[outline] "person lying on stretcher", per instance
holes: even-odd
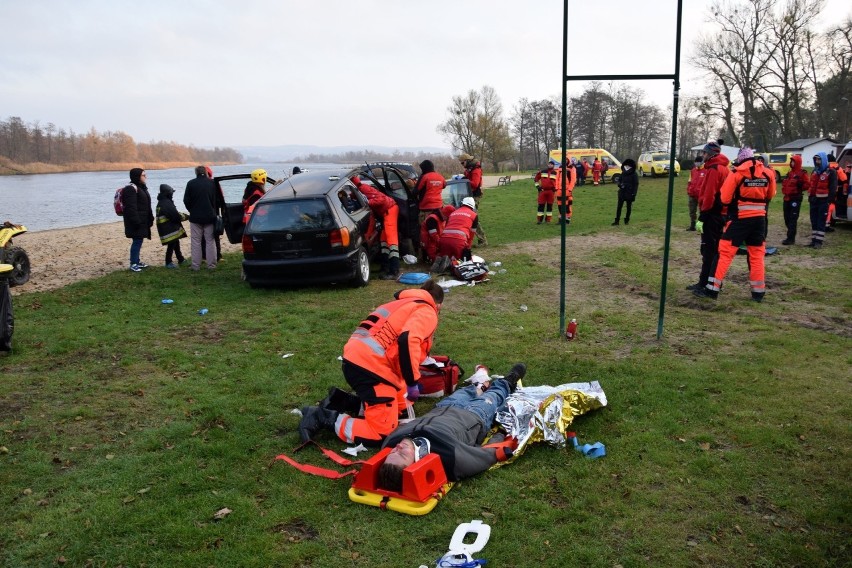
[[[399,427],[386,438],[382,447],[394,447],[379,469],[379,485],[384,489],[400,492],[402,488],[402,470],[430,453],[437,453],[449,481],[456,481],[473,476],[487,470],[496,463],[510,458],[516,442],[511,439],[484,446],[480,445],[491,428],[498,410],[509,395],[515,391],[518,381],[524,377],[527,367],[522,363],[516,363],[505,377],[493,379],[486,389],[474,384],[457,390],[451,395],[443,399],[428,413]]]

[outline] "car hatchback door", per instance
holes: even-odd
[[[241,242],[245,226],[243,222],[244,212],[242,202],[242,197],[246,187],[251,178],[250,174],[237,174],[225,176],[218,176],[213,178],[220,198],[224,200],[224,206],[221,212],[224,223],[225,233],[230,243],[237,244]],[[277,183],[273,178],[267,178],[267,191]]]

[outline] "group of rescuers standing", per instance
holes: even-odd
[[[691,223],[688,230],[694,231],[698,220],[702,224],[700,249],[702,261],[698,282],[686,287],[699,297],[716,299],[735,255],[743,244],[746,248],[751,296],[754,301],[761,302],[765,295],[765,276],[764,261],[767,230],[767,213],[770,201],[776,194],[776,173],[750,147],[742,147],[733,165],[721,151],[721,140],[707,143],[695,161],[687,188]],[[790,245],[795,243],[798,219],[804,194],[808,193],[812,233],[808,247],[818,249],[822,248],[831,214],[830,210],[838,191],[848,191],[848,173],[839,167],[833,155],[820,152],[813,156],[813,171],[809,174],[802,166],[802,157],[794,154],[790,161],[790,171],[782,182],[783,212],[788,237],[781,244]]]

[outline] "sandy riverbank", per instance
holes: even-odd
[[[131,241],[124,236],[123,221],[114,223],[91,225],[75,228],[28,232],[14,239],[15,245],[24,248],[31,261],[31,280],[23,286],[12,288],[12,294],[56,289],[77,281],[99,277],[118,270],[127,270],[129,263],[129,249]],[[152,240],[145,240],[142,248],[141,259],[152,266],[163,266],[165,249],[155,236]],[[223,252],[239,251],[241,246],[229,244],[223,236],[222,243]],[[189,238],[181,240],[181,249],[189,257]]]
[[[31,261],[31,280],[23,286],[12,288],[13,295],[27,292],[53,290],[78,281],[99,277],[120,270],[127,270],[129,263],[129,252],[130,240],[124,236],[123,221],[113,223],[92,225],[69,229],[56,229],[26,233],[14,239],[14,245],[23,247]],[[163,266],[165,249],[156,237],[144,242],[141,254],[141,260],[152,266]],[[224,236],[221,241],[223,253],[241,251],[240,245],[230,244]],[[483,176],[485,187],[495,187],[500,176]],[[189,257],[189,238],[181,240],[181,249]]]

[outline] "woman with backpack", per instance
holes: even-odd
[[[143,168],[132,168],[129,173],[131,183],[123,188],[121,195],[125,236],[132,240],[130,251],[130,271],[139,272],[149,266],[140,260],[141,247],[144,239],[151,239],[151,228],[155,222],[151,207],[151,200],[146,183],[147,176]]]

